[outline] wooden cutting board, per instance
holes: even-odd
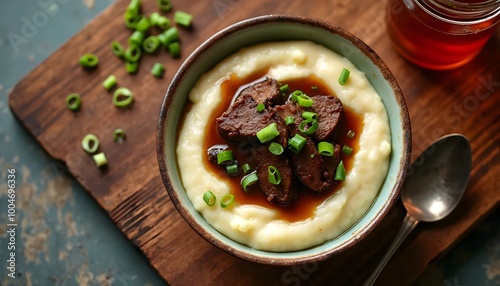
[[[413,158],[423,151],[429,143],[443,135],[456,132],[464,134],[471,140],[473,151],[472,176],[464,199],[450,217],[438,223],[419,225],[416,230],[403,244],[380,277],[379,285],[402,285],[411,283],[427,266],[441,256],[497,205],[500,199],[499,171],[500,153],[499,113],[500,99],[500,36],[498,31],[475,60],[462,68],[445,72],[428,71],[413,66],[395,53],[386,34],[384,23],[385,1],[335,0],[318,3],[309,0],[285,1],[241,1],[235,0],[173,1],[174,9],[186,11],[194,15],[193,29],[181,29],[182,57],[173,61],[165,51],[155,55],[144,55],[137,75],[128,75],[122,62],[112,55],[110,45],[113,39],[125,44],[130,32],[123,26],[122,15],[128,1],[118,0],[17,84],[10,94],[9,105],[17,118],[52,157],[65,163],[69,171],[108,213],[124,233],[144,254],[163,277],[172,285],[289,285],[317,284],[344,285],[358,284],[367,277],[388,246],[402,222],[404,211],[401,204],[397,205],[382,224],[362,242],[351,250],[323,262],[293,267],[280,267],[255,264],[228,255],[207,243],[184,222],[171,203],[162,183],[157,165],[155,140],[159,108],[169,82],[184,59],[200,44],[216,31],[243,19],[266,14],[295,14],[319,18],[347,29],[371,46],[389,66],[399,82],[406,98],[411,117],[413,133]],[[129,87],[137,97],[133,107],[121,111],[111,104],[111,94],[102,89],[101,82],[112,73],[118,78],[119,85]],[[108,156],[109,168],[102,170],[96,168],[92,160],[80,147],[81,138],[88,133],[95,133],[101,140],[101,149]],[[78,57],[88,51],[99,55],[100,63],[96,70],[88,72],[78,66]],[[84,100],[79,113],[68,112],[64,102],[66,94],[79,92]],[[162,62],[167,68],[165,77],[157,80],[148,72],[155,62]],[[128,138],[120,144],[113,141],[112,133],[115,128],[124,128]],[[156,11],[156,0],[143,0],[143,9],[146,14]]]

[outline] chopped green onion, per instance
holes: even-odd
[[[180,43],[178,42],[173,42],[169,44],[168,47],[169,52],[172,58],[176,58],[180,57],[181,52],[180,51]]]
[[[313,90],[317,90],[318,88],[318,86],[311,86],[312,91]]]
[[[90,154],[91,154],[95,153],[98,149],[99,145],[99,141],[96,135],[92,134],[86,134],[82,140],[81,145],[81,146],[84,151]]]
[[[299,90],[294,90],[296,91],[292,92],[292,96],[291,98],[292,102],[296,102],[298,101],[298,97],[303,95],[303,92]]]
[[[126,11],[130,12],[134,12],[139,14],[140,13],[141,5],[141,1],[139,0],[131,0],[127,7]]]
[[[345,181],[346,173],[346,171],[344,167],[343,161],[340,161],[339,165],[337,166],[335,175],[334,180],[341,181]]]
[[[114,141],[123,141],[125,139],[126,135],[124,130],[120,128],[116,128],[118,129],[115,129],[113,133]]]
[[[127,73],[131,74],[135,74],[138,70],[139,66],[139,63],[137,62],[128,62],[127,60],[126,65],[126,69]]]
[[[251,169],[251,166],[247,163],[246,163],[242,165],[242,170],[245,174],[249,172],[248,171],[252,170]]]
[[[288,142],[288,147],[290,150],[296,154],[298,154],[302,148],[303,148],[306,143],[306,138],[298,134],[295,134],[295,136],[291,138]]]
[[[101,167],[107,165],[107,163],[108,163],[104,153],[103,152],[93,155],[94,162],[95,162],[97,167]]]
[[[282,145],[278,143],[274,142],[272,142],[269,146],[269,148],[268,148],[271,153],[275,155],[281,155],[284,151],[284,149]]]
[[[151,71],[151,72],[155,77],[160,78],[163,76],[165,69],[165,68],[162,64],[158,63],[155,63],[152,68]]]
[[[306,107],[311,107],[313,105],[313,101],[312,98],[311,98],[305,94],[301,94],[303,95],[297,96],[297,102],[299,106]]]
[[[165,36],[165,42],[162,42],[162,44],[166,47],[171,43],[179,40],[179,33],[177,28],[175,27],[170,27],[165,31],[161,34]]]
[[[119,87],[121,88],[116,89],[113,95],[113,104],[118,107],[125,107],[130,105],[133,101],[133,95],[131,91],[127,88],[123,87]]]
[[[300,132],[304,134],[309,135],[313,134],[318,128],[319,125],[317,120],[315,119],[307,119],[303,121],[302,121],[299,127]]]
[[[180,11],[176,11],[174,15],[174,22],[182,26],[187,27],[191,26],[192,19],[193,17],[192,15],[185,12]]]
[[[315,154],[314,153],[310,155],[310,157],[311,159],[315,157]]]
[[[348,145],[344,145],[342,149],[342,153],[346,155],[350,155],[352,153],[353,149],[354,148],[349,147]]]
[[[112,48],[113,54],[120,58],[123,58],[124,56],[125,51],[123,47],[118,41],[114,41],[111,46]]]
[[[158,23],[158,19],[164,16],[161,16],[158,12],[154,12],[152,13],[151,13],[149,17],[149,21],[151,25],[156,25]]]
[[[81,98],[79,94],[75,93],[70,93],[66,98],[66,105],[68,108],[69,109],[73,111],[77,111],[80,109],[81,105]]]
[[[256,108],[258,112],[263,112],[265,108],[265,105],[263,103],[259,103]]]
[[[203,198],[204,202],[209,206],[211,206],[215,205],[216,200],[216,196],[209,190],[204,193]]]
[[[225,208],[232,204],[234,201],[234,195],[232,194],[226,194],[221,198],[221,202],[220,204],[222,208]]]
[[[302,118],[307,119],[316,119],[317,121],[318,117],[318,114],[313,112],[307,111],[306,111],[302,113]]]
[[[131,44],[127,49],[125,52],[125,59],[129,62],[136,62],[140,59],[141,55],[141,50],[139,46],[134,44]]]
[[[349,77],[350,73],[350,70],[349,70],[345,68],[343,68],[339,77],[338,82],[340,85],[344,85],[347,81]]]
[[[324,141],[320,142],[319,142],[317,147],[320,154],[324,156],[333,156],[334,152],[334,146],[332,143]]]
[[[255,171],[243,177],[241,181],[241,184],[245,192],[248,192],[247,187],[255,183],[259,180],[257,175]]]
[[[234,163],[235,164],[226,165],[226,170],[227,174],[231,176],[238,175],[240,170],[239,169],[238,164]]]
[[[147,17],[141,17],[138,21],[135,26],[135,28],[137,31],[146,32],[149,30],[150,25],[149,21]]]
[[[218,153],[217,154],[217,161],[218,165],[227,164],[233,162],[234,157],[233,156],[233,152],[230,150],[225,150]]]
[[[288,84],[286,84],[280,87],[280,92],[283,94],[288,94],[290,91]]]
[[[97,66],[99,62],[98,58],[96,55],[89,53],[87,53],[80,57],[79,61],[80,65],[84,67],[85,68],[93,68]]]
[[[134,31],[130,37],[128,39],[129,44],[133,44],[139,46],[141,46],[143,41],[144,41],[145,35],[145,33],[141,31]]]
[[[256,134],[257,137],[261,143],[264,143],[273,139],[279,135],[279,131],[277,130],[277,126],[274,122],[269,125],[258,131]]]
[[[140,13],[135,11],[131,11],[129,10],[125,12],[124,16],[123,16],[126,27],[134,30],[137,24],[140,19]]]
[[[110,90],[117,84],[117,79],[114,75],[110,75],[104,80],[102,84],[105,89],[109,91]]]
[[[149,21],[152,26],[156,26],[162,30],[165,30],[171,27],[171,23],[169,19],[167,17],[163,16],[156,12],[152,13],[151,13],[149,17]]]
[[[168,43],[167,45],[167,37],[162,33],[155,36],[158,38],[158,39],[160,43],[163,47],[167,47]]]
[[[268,179],[271,184],[278,185],[281,183],[281,179],[282,179],[280,172],[273,166],[268,166]]]
[[[289,125],[294,123],[294,117],[292,116],[287,116],[285,119],[286,126],[287,125]]]
[[[356,133],[352,130],[349,130],[347,133],[347,137],[352,138],[354,138],[355,134]]]
[[[160,43],[159,39],[155,36],[148,36],[150,37],[146,38],[142,44],[142,46],[143,50],[147,53],[153,53],[157,50],[160,45]]]
[[[172,5],[170,0],[157,0],[157,3],[158,9],[162,11],[163,12],[168,12],[172,9]]]
[[[162,30],[167,30],[170,26],[171,28],[171,23],[169,19],[167,18],[168,17],[160,16],[157,20],[156,26]]]

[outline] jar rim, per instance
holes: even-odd
[[[493,19],[496,17],[500,19],[500,0],[487,0],[482,2],[470,3],[459,2],[455,0],[414,0],[415,4],[429,15],[441,21],[456,25],[471,25],[480,24]]]
[[[459,9],[471,10],[482,9],[480,8],[486,9],[490,9],[498,8],[500,5],[500,0],[487,0],[480,2],[465,2],[454,0],[435,0],[435,2],[437,2],[441,4],[449,7],[453,7]]]

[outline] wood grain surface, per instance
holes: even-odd
[[[52,157],[65,163],[72,174],[106,211],[121,230],[145,255],[162,276],[172,285],[354,285],[359,284],[367,277],[390,243],[403,220],[404,210],[399,203],[376,230],[352,249],[323,262],[290,267],[267,266],[248,262],[224,253],[203,240],[184,222],[171,203],[162,183],[157,165],[155,139],[159,108],[169,82],[184,59],[200,44],[215,32],[233,23],[250,17],[267,14],[289,14],[315,17],[345,28],[363,40],[377,52],[393,72],[404,93],[410,113],[413,133],[413,160],[433,141],[447,133],[462,133],[470,139],[473,151],[472,175],[464,199],[449,217],[438,223],[420,224],[403,244],[380,277],[378,285],[409,285],[429,264],[434,262],[489,213],[500,202],[500,171],[499,167],[500,151],[499,114],[500,98],[500,37],[498,30],[477,58],[463,67],[452,71],[438,72],[421,69],[404,60],[394,51],[386,34],[384,19],[385,1],[344,0],[315,2],[309,0],[285,1],[240,1],[236,0],[172,1],[175,9],[194,14],[194,26],[190,29],[181,29],[182,57],[173,61],[165,51],[155,55],[143,55],[138,75],[127,75],[123,62],[112,55],[110,45],[113,39],[125,43],[130,33],[123,25],[122,16],[128,1],[118,0],[17,84],[10,94],[9,104],[14,115]],[[101,82],[110,74],[117,76],[119,85],[129,87],[137,97],[132,108],[118,109],[111,104],[111,94],[102,89]],[[92,159],[80,147],[81,138],[88,133],[94,133],[100,138],[102,151],[108,156],[109,166],[103,170],[96,168]],[[77,64],[78,57],[87,52],[93,52],[100,57],[99,67],[93,71],[85,71]],[[74,113],[67,110],[64,101],[66,94],[79,92],[83,100],[82,111]],[[168,68],[163,79],[156,79],[148,73],[155,62],[162,62]],[[120,144],[113,141],[112,132],[117,127],[125,129],[128,138]],[[156,11],[156,0],[143,0],[143,9],[146,14]]]

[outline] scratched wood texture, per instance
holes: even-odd
[[[403,285],[411,283],[430,264],[438,259],[497,205],[500,199],[499,171],[500,153],[499,113],[500,101],[500,36],[498,31],[474,61],[459,69],[445,72],[426,71],[410,64],[395,53],[386,34],[384,23],[385,1],[333,0],[320,3],[306,0],[288,1],[241,1],[235,0],[173,1],[174,10],[188,11],[194,15],[194,26],[191,30],[181,29],[182,57],[175,61],[164,51],[156,55],[144,55],[138,75],[127,75],[122,62],[112,55],[109,45],[113,39],[125,43],[130,33],[122,24],[122,14],[127,4],[127,0],[118,0],[17,84],[10,94],[9,105],[14,115],[50,156],[65,163],[70,172],[107,212],[120,230],[141,250],[161,276],[172,285],[285,285],[353,285],[361,283],[369,274],[388,246],[403,219],[404,211],[400,203],[391,211],[384,222],[362,242],[350,250],[323,262],[293,267],[268,266],[247,262],[220,251],[199,237],[181,218],[171,203],[160,178],[155,151],[155,137],[160,103],[172,77],[184,59],[200,44],[215,32],[237,21],[264,14],[295,14],[315,17],[346,28],[371,46],[388,65],[395,75],[405,95],[411,118],[413,133],[413,160],[432,141],[445,134],[457,132],[464,134],[471,140],[473,152],[472,176],[463,200],[449,218],[437,223],[419,225],[416,230],[403,244],[380,277],[379,285]],[[137,96],[132,108],[120,110],[111,105],[111,95],[99,85],[110,74],[116,75],[120,86],[129,87]],[[101,150],[108,154],[109,168],[102,170],[95,168],[92,159],[80,149],[80,139],[87,133],[95,133],[101,140]],[[76,59],[85,52],[95,52],[100,58],[99,68],[89,73],[78,66]],[[66,95],[73,92],[81,93],[83,100],[82,110],[77,113],[69,112],[64,105]],[[165,77],[157,80],[148,73],[154,62],[161,62],[167,66]],[[119,126],[127,131],[127,140],[120,144],[113,142],[112,131]],[[156,12],[155,1],[143,0],[144,13]]]

